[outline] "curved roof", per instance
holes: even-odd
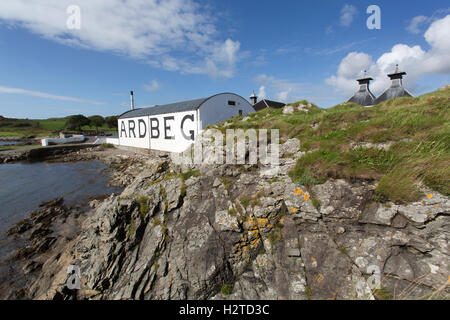
[[[169,104],[163,105],[156,105],[152,107],[146,107],[127,111],[118,117],[122,119],[127,118],[141,117],[143,116],[164,114],[167,113],[171,113],[187,111],[194,110],[198,109],[202,103],[206,101],[206,100],[210,98],[200,98],[202,99],[197,99]]]
[[[233,93],[221,93],[206,98],[202,98],[185,101],[178,102],[170,104],[161,105],[157,105],[150,107],[146,107],[130,110],[125,112],[119,116],[119,119],[123,119],[130,118],[140,117],[152,115],[157,115],[169,113],[181,112],[186,111],[197,110],[203,103],[212,98],[219,95],[224,94],[232,94],[240,97],[245,100],[245,99],[238,95]]]

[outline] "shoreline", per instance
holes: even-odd
[[[0,241],[2,247],[7,249],[0,260],[0,279],[2,279],[0,287],[0,299],[25,299],[29,298],[25,288],[35,282],[45,262],[52,256],[61,256],[70,241],[76,238],[83,222],[89,215],[91,211],[108,198],[116,194],[114,193],[89,197],[87,202],[81,199],[78,203],[67,208],[63,198],[56,198],[46,203],[41,203],[39,207],[30,213],[27,217],[8,227],[5,238]],[[107,185],[124,189],[141,171],[141,167],[148,156],[114,148],[105,148],[101,146],[84,145],[80,146],[66,145],[59,148],[41,148],[45,152],[36,152],[41,157],[35,157],[33,161],[28,158],[23,160],[12,160],[6,164],[23,162],[57,162],[61,163],[87,161],[101,161],[106,167],[108,178]],[[19,158],[25,158],[28,151],[22,151]]]

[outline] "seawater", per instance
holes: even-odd
[[[39,204],[63,196],[66,206],[77,205],[86,205],[90,197],[106,195],[113,193],[119,193],[121,189],[106,185],[109,178],[105,165],[99,161],[82,161],[65,163],[45,162],[0,164],[0,240],[6,237],[5,231],[14,224],[25,218],[32,212],[39,209]]]

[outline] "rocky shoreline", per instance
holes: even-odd
[[[36,276],[41,270],[43,264],[48,259],[50,251],[61,251],[80,231],[81,223],[89,213],[82,205],[66,207],[63,198],[58,198],[52,201],[40,204],[40,209],[33,212],[25,219],[12,226],[7,232],[8,236],[0,245],[13,251],[0,263],[0,299],[25,299],[30,298],[23,288],[36,280]],[[120,151],[99,146],[82,148],[60,148],[40,159],[41,161],[54,162],[67,162],[100,160],[108,167],[110,178],[108,185],[119,187],[125,187],[141,171],[143,156],[138,154]],[[109,196],[91,197],[90,206],[92,207]],[[9,163],[28,159],[23,151],[16,159],[10,159]]]
[[[26,283],[2,294],[4,298],[49,299],[348,299],[449,299],[450,251],[448,243],[450,236],[450,199],[434,191],[423,188],[424,196],[421,201],[408,204],[380,203],[371,198],[378,182],[367,180],[350,181],[329,179],[325,184],[307,187],[294,184],[287,175],[300,155],[298,139],[291,139],[281,146],[281,168],[277,174],[262,166],[211,165],[179,166],[163,155],[125,155],[121,152],[109,154],[84,149],[66,159],[99,158],[117,171],[116,183],[126,187],[121,194],[90,202],[92,209],[88,214],[67,213],[59,200],[52,209],[45,208],[13,230],[27,229],[24,233],[30,238],[33,250],[22,252],[31,254],[21,266],[21,272],[31,274]],[[71,291],[66,287],[68,265],[77,265],[81,271],[81,290]],[[29,229],[29,223],[52,218],[52,223],[61,220],[60,226],[75,225],[74,232],[54,235],[45,230],[58,230],[35,222]],[[40,241],[34,244],[32,234],[41,234]],[[38,253],[40,247],[48,250]]]

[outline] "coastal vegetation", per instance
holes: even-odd
[[[86,131],[92,131],[110,133],[117,133],[117,117],[115,116],[104,117],[98,116],[92,116],[88,118],[82,115],[74,115],[62,118],[36,119],[24,119],[6,118],[0,115],[0,137],[10,137],[31,138],[35,138],[55,135],[62,131],[69,133],[76,133]]]
[[[382,202],[391,201],[398,203],[405,203],[418,200],[421,196],[420,186],[424,185],[445,195],[450,195],[450,116],[448,110],[450,103],[450,86],[418,97],[408,97],[389,100],[372,107],[362,107],[352,103],[344,103],[328,109],[322,109],[306,101],[301,101],[290,104],[296,108],[300,105],[304,110],[284,115],[282,109],[267,108],[249,115],[236,117],[213,127],[223,131],[227,129],[279,129],[281,143],[292,138],[300,139],[301,151],[307,153],[297,159],[297,164],[289,174],[292,180],[301,185],[311,186],[324,183],[330,178],[335,178],[375,180],[379,182],[374,198]]]

